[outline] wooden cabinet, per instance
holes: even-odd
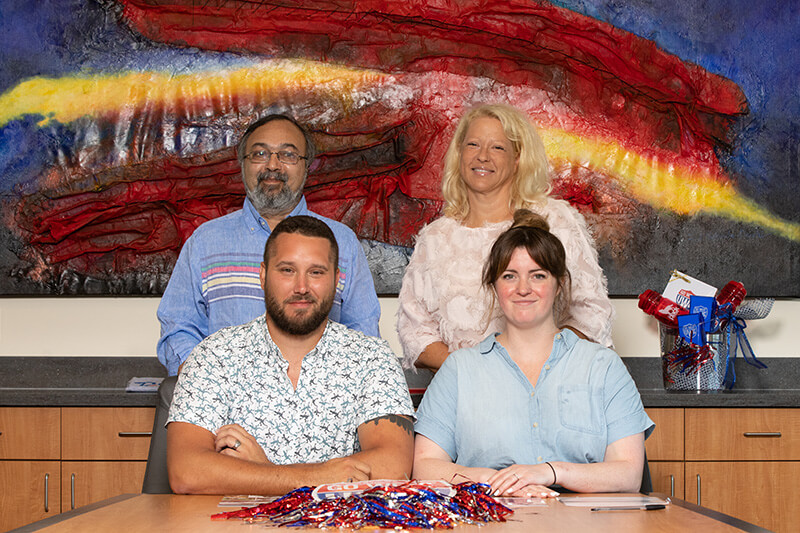
[[[797,481],[800,477],[800,409],[727,409],[686,409],[686,434],[693,437],[686,441],[686,500],[737,517],[773,531],[797,531],[800,527],[800,508],[795,504]]]
[[[646,411],[656,425],[656,429],[646,441],[646,449],[653,487],[653,491],[684,499],[684,408],[651,408]]]
[[[124,493],[136,493],[141,491],[145,470],[155,409],[139,408],[62,408],[61,447],[62,451],[61,502],[63,511],[86,505]]]
[[[112,461],[64,461],[61,465],[62,469],[61,486],[61,507],[64,511],[76,508],[109,498],[120,494],[141,492],[146,466],[146,461],[130,461],[126,462]]]
[[[703,437],[688,440],[686,444],[686,460],[751,460],[760,461],[779,460],[800,460],[800,409],[722,409],[686,409],[686,435],[702,435]]]
[[[60,513],[60,444],[59,440],[60,422],[60,410],[56,408],[0,408],[0,531],[4,531]]]
[[[155,410],[150,408],[62,408],[62,429],[61,433],[62,459],[69,460],[141,460],[146,461],[149,449],[149,445]]]
[[[685,493],[684,462],[649,461],[649,465],[653,489],[653,491],[677,498],[681,499],[685,499]]]
[[[650,408],[645,411],[657,426],[646,442],[646,450],[649,461],[684,461],[684,408]]]
[[[674,496],[736,517],[773,531],[800,531],[800,507],[794,503],[797,481],[800,477],[800,409],[786,408],[674,408],[652,409],[646,410],[656,424],[656,430],[646,442],[646,446],[654,491],[671,495],[674,486]]]
[[[141,491],[155,410],[151,408],[0,408],[0,532],[65,511],[124,493],[137,493]]]
[[[60,408],[19,408],[0,408],[0,459],[32,459],[43,460],[60,458]]]
[[[773,531],[780,532],[797,531],[800,524],[800,510],[796,503],[797,480],[800,479],[800,462],[766,461],[746,461],[700,462],[686,461],[686,500],[736,517]]]
[[[60,463],[56,461],[0,461],[0,520],[0,531],[6,531],[39,520],[53,516],[61,512],[60,492]]]

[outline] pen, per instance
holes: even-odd
[[[643,506],[637,506],[615,507],[603,507],[591,508],[591,511],[604,511],[627,510],[645,510],[643,511],[661,510],[667,507],[663,504],[648,504]]]

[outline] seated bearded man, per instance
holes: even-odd
[[[338,249],[334,235],[325,223],[307,215],[286,218],[275,227],[266,244],[260,277],[266,300],[266,314],[244,325],[225,328],[203,340],[190,355],[179,376],[167,426],[167,456],[170,484],[176,493],[281,494],[301,486],[336,482],[386,478],[403,479],[410,477],[413,451],[413,410],[401,367],[386,341],[353,330],[327,319],[336,290]]]

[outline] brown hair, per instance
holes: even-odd
[[[323,238],[329,241],[331,247],[329,257],[334,267],[338,269],[339,249],[338,244],[332,231],[326,223],[314,217],[303,215],[296,215],[284,219],[275,226],[267,240],[264,251],[263,260],[268,265],[275,239],[281,234],[298,234],[309,237],[316,237]]]
[[[482,283],[486,289],[492,289],[496,281],[506,269],[515,250],[523,248],[538,265],[557,279],[559,291],[554,304],[554,317],[558,326],[565,317],[570,299],[571,277],[566,265],[566,256],[564,247],[560,240],[549,231],[549,225],[545,218],[526,209],[517,209],[514,214],[514,220],[512,226],[498,237],[493,245],[483,271]]]

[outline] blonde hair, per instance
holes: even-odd
[[[514,177],[511,190],[511,209],[518,209],[532,203],[540,202],[551,190],[547,159],[543,143],[535,128],[523,113],[511,106],[500,104],[488,104],[471,109],[460,120],[446,154],[442,182],[442,193],[445,203],[443,212],[446,216],[460,220],[464,219],[469,211],[467,191],[460,173],[460,163],[464,138],[471,122],[477,118],[488,117],[499,120],[506,136],[512,144],[518,161],[517,171]]]

